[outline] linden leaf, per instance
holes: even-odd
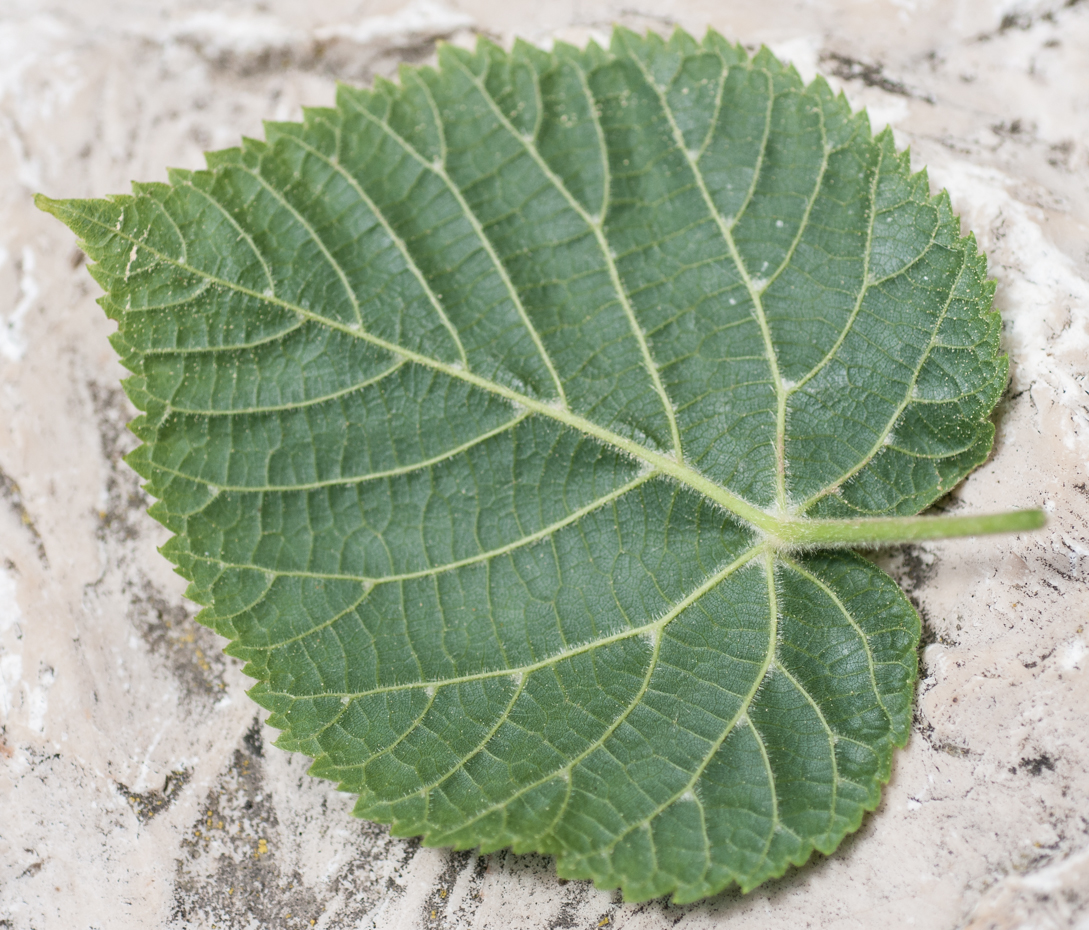
[[[189,581],[203,622],[231,640],[284,747],[313,757],[312,771],[359,795],[355,813],[432,844],[550,853],[560,875],[622,888],[627,899],[695,900],[735,883],[746,891],[819,850],[829,854],[878,802],[894,748],[908,738],[920,621],[890,577],[843,545],[1039,525],[1039,513],[946,522],[911,517],[948,491],[990,452],[990,414],[1008,377],[983,259],[960,233],[946,194],[931,198],[926,177],[819,79],[807,86],[765,50],[753,58],[712,32],[700,43],[679,31],[668,41],[617,30],[610,48],[441,48],[439,69],[411,68],[367,91],[340,87],[336,108],[307,110],[303,124],[269,123],[266,139],[208,155],[208,168],[101,201],[38,201],[80,235],[112,318],[143,445],[128,458],[158,501],[150,512],[176,535],[162,550]]]

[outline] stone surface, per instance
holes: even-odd
[[[422,927],[825,928],[1089,928],[1089,163],[1089,2],[989,0],[680,0],[632,5],[629,0],[458,0],[457,4],[275,0],[261,4],[183,0],[0,0],[0,928]],[[155,551],[165,532],[146,516],[139,482],[120,458],[133,444],[108,322],[93,302],[97,292],[67,231],[32,207],[31,193],[85,197],[125,190],[130,179],[162,180],[165,166],[201,167],[201,151],[260,134],[260,119],[297,118],[301,104],[328,105],[336,78],[361,82],[431,56],[437,36],[465,44],[476,30],[502,41],[601,38],[613,21],[639,29],[714,28],[752,45],[766,43],[808,77],[820,71],[925,163],[989,254],[1012,363],[1012,385],[999,411],[996,454],[941,506],[965,513],[1043,504],[1052,516],[1048,529],[1032,536],[953,541],[880,553],[920,608],[926,627],[915,732],[899,757],[882,805],[839,850],[743,897],[731,892],[697,906],[622,905],[613,893],[556,879],[545,858],[432,851],[349,817],[351,800],[305,774],[306,759],[281,753],[244,692],[248,682],[182,597],[183,584]]]

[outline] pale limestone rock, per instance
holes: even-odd
[[[85,927],[421,927],[826,928],[1089,928],[1089,325],[1089,4],[1056,0],[827,0],[823,2],[676,0],[633,14],[628,3],[478,0],[297,3],[100,0],[0,0],[0,927],[16,930]],[[928,167],[989,253],[1014,371],[994,457],[946,502],[962,513],[1044,504],[1052,516],[1048,530],[1032,536],[932,543],[884,555],[927,619],[916,727],[879,809],[837,852],[743,897],[732,892],[694,907],[628,906],[582,882],[560,883],[544,858],[426,850],[348,817],[351,800],[305,775],[306,760],[271,749],[241,674],[182,598],[182,584],[155,550],[165,532],[146,516],[137,480],[119,458],[132,444],[107,322],[68,231],[32,207],[31,192],[85,197],[125,190],[130,179],[162,180],[165,166],[201,167],[201,151],[260,134],[260,119],[298,118],[301,104],[328,105],[335,76],[360,81],[430,57],[437,36],[468,43],[473,27],[505,42],[602,39],[615,20],[636,28],[716,28],[749,44],[767,43],[807,77],[822,72]]]

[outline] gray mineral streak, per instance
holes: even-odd
[[[211,0],[0,0],[0,928],[432,928],[756,928],[1041,930],[1089,927],[1089,139],[1089,3],[1076,0],[677,0],[652,4],[618,0],[430,0],[215,2]],[[732,891],[696,906],[630,905],[583,882],[560,882],[544,857],[431,850],[350,817],[351,799],[305,774],[308,760],[274,749],[236,662],[221,655],[221,640],[195,622],[181,582],[155,550],[166,534],[147,514],[138,479],[120,459],[135,443],[123,426],[134,413],[117,385],[123,373],[107,340],[113,326],[93,303],[98,292],[68,231],[32,207],[31,195],[90,196],[126,190],[130,179],[164,180],[164,166],[201,167],[201,152],[261,134],[261,119],[297,119],[303,104],[331,104],[336,79],[363,82],[394,73],[398,62],[429,62],[438,38],[464,44],[481,32],[503,42],[601,39],[614,21],[639,29],[702,31],[708,25],[755,47],[764,42],[808,77],[820,72],[924,163],[988,252],[1013,370],[992,459],[939,506],[963,514],[1042,504],[1051,522],[1040,534],[926,544],[877,554],[918,605],[925,627],[915,726],[879,808],[840,849],[744,896]]]

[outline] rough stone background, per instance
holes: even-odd
[[[484,0],[404,1],[0,0],[0,929],[334,927],[832,928],[1089,928],[1089,190],[1089,2],[1054,0]],[[351,800],[305,774],[306,760],[269,747],[270,734],[244,693],[247,681],[182,597],[183,584],[155,551],[165,532],[146,516],[137,478],[120,460],[133,443],[107,323],[69,232],[31,206],[31,193],[85,197],[125,190],[130,179],[165,180],[164,166],[201,167],[201,151],[261,133],[261,118],[296,118],[301,104],[331,104],[335,78],[360,82],[432,56],[436,38],[467,44],[477,31],[502,41],[600,38],[612,22],[658,30],[715,28],[754,46],[765,42],[808,77],[820,71],[926,164],[990,255],[1013,373],[993,458],[940,506],[965,513],[1043,504],[1052,515],[1048,530],[1032,536],[953,541],[883,553],[926,620],[916,727],[879,808],[839,850],[743,897],[731,892],[697,906],[629,905],[584,883],[558,881],[544,858],[431,851],[348,817]]]

